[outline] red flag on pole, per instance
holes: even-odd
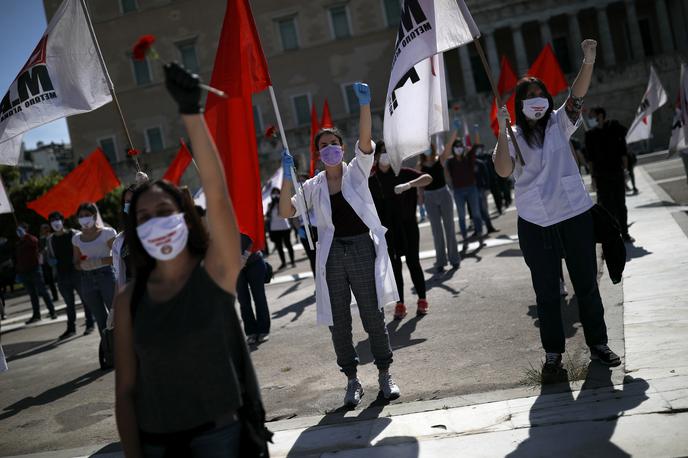
[[[529,69],[528,75],[536,77],[544,82],[549,92],[553,97],[568,88],[568,83],[564,74],[553,51],[551,44],[547,44],[543,49]]]
[[[68,218],[75,213],[81,203],[86,202],[95,202],[101,199],[112,190],[121,185],[105,155],[99,147],[79,165],[46,193],[33,201],[27,203],[27,207],[47,219],[51,212],[58,211]]]
[[[180,142],[181,145],[175,158],[170,165],[162,178],[178,185],[186,169],[192,161],[192,156],[182,138]]]
[[[320,128],[333,128],[334,126],[332,119],[328,102],[327,98],[326,98],[324,103],[322,121],[321,119]]]
[[[311,111],[311,121],[310,154],[311,152],[310,161],[310,177],[314,176],[315,172],[315,167],[319,158],[319,154],[318,149],[316,144],[315,146],[315,137],[320,128],[318,124],[317,113],[316,109],[313,103]]]
[[[502,56],[501,62],[500,75],[498,86],[498,90],[503,102],[507,97],[508,99],[506,105],[512,120],[515,120],[515,99],[512,93],[516,86],[518,79],[511,65],[506,56]],[[491,127],[495,135],[498,136],[499,132],[497,117],[498,108],[495,99],[493,103],[490,117],[491,121]]]
[[[210,85],[227,93],[229,98],[223,99],[209,92],[206,104],[205,116],[210,132],[214,139],[224,166],[226,179],[240,231],[251,237],[254,249],[261,250],[265,244],[259,167],[253,115],[252,94],[266,89],[271,83],[267,66],[248,0],[228,0],[225,17],[217,51]]]

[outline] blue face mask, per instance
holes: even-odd
[[[125,202],[124,205],[123,209],[123,213],[128,214],[129,212],[130,206],[130,202]]]

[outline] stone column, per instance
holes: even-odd
[[[465,96],[474,96],[477,92],[474,77],[469,54],[467,46],[462,46],[458,48],[463,77]]]
[[[529,67],[524,41],[521,28],[521,24],[512,26],[512,34],[516,57],[516,67],[517,77],[526,73]]]
[[[597,9],[597,19],[603,57],[603,61],[606,66],[612,66],[616,63],[615,55],[606,9],[607,4],[598,8]]]
[[[573,68],[577,68],[583,59],[581,47],[582,37],[578,17],[578,11],[568,13],[568,25],[570,49],[572,58],[574,63]]]
[[[489,31],[484,34],[485,40],[485,48],[486,56],[496,78],[498,74],[500,67],[500,59],[496,45],[494,34],[494,31]]]
[[[655,7],[659,28],[663,52],[668,53],[674,49],[670,23],[665,0],[654,0]]]
[[[548,43],[553,45],[553,42],[549,22],[549,18],[540,21],[540,29],[542,44],[543,48]]]
[[[625,2],[627,23],[629,28],[629,32],[631,41],[631,53],[634,60],[638,60],[644,57],[645,53],[637,17],[636,7],[635,4],[636,0],[626,0]]]

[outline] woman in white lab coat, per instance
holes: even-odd
[[[358,405],[364,390],[357,376],[358,356],[354,348],[352,336],[351,295],[353,291],[364,328],[368,334],[372,353],[379,372],[379,388],[386,400],[399,398],[399,389],[389,374],[389,367],[392,362],[392,352],[385,323],[383,307],[398,302],[398,294],[385,239],[385,230],[380,221],[368,185],[368,179],[373,165],[375,145],[371,137],[372,124],[370,108],[370,91],[366,84],[356,83],[354,87],[360,106],[359,140],[355,149],[355,158],[348,164],[342,162],[344,145],[341,133],[336,129],[322,129],[315,138],[325,170],[302,184],[307,209],[303,208],[301,196],[294,196],[291,173],[294,159],[286,150],[283,154],[284,179],[280,199],[280,215],[289,219],[313,208],[318,222],[318,242],[316,252],[316,291],[317,323],[330,326],[338,364],[348,379],[344,403],[348,406]]]

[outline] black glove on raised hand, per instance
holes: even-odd
[[[181,114],[199,114],[201,109],[200,104],[201,90],[199,85],[200,81],[198,75],[192,74],[176,62],[164,65],[166,81],[165,81],[167,89],[170,94],[177,103]]]

